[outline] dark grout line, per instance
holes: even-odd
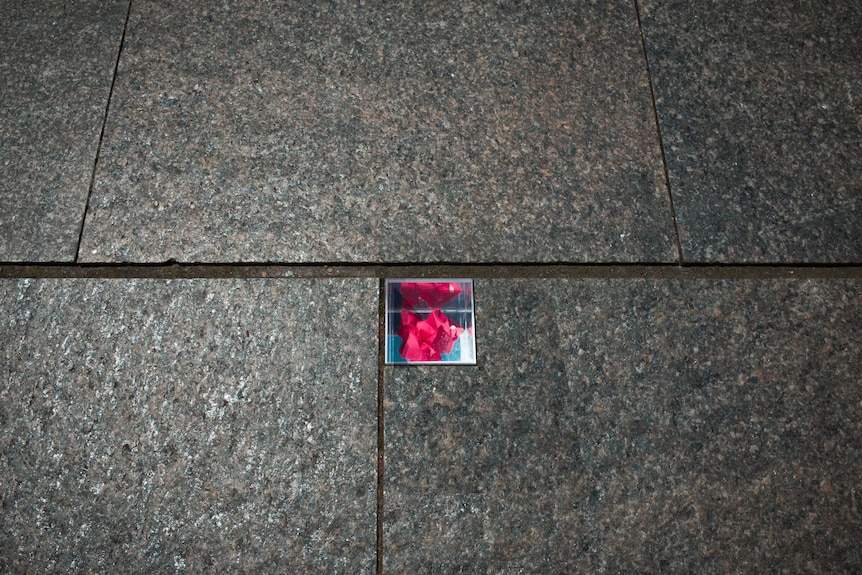
[[[639,0],[634,0],[634,4],[641,41],[642,53],[646,69],[650,91],[652,108],[658,139],[667,193],[676,242],[677,260],[681,265],[684,264],[680,234],[671,186],[663,136],[657,108],[657,104],[653,78],[651,71],[645,37],[642,24],[640,3]]]
[[[383,575],[383,525],[384,503],[384,455],[385,439],[384,416],[384,380],[385,350],[385,280],[381,278],[379,282],[378,311],[378,347],[377,386],[377,477],[376,490],[377,504],[376,527],[376,575]]]
[[[96,175],[110,109],[121,57],[122,54],[132,7],[132,0],[129,0],[128,6],[121,38],[110,87],[95,155],[93,167],[89,184],[87,197],[81,219],[81,221],[74,259],[75,263],[79,262],[80,252],[86,219],[94,187]]]
[[[850,278],[862,279],[862,264],[653,264],[503,263],[454,264],[450,263],[362,264],[330,263],[306,264],[275,264],[224,263],[202,264],[84,264],[0,263],[0,278],[12,279],[41,278],[72,279],[239,279],[272,278],[417,278],[452,277],[519,279],[589,278],[610,279],[693,279]]]

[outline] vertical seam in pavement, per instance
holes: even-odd
[[[380,278],[378,284],[378,316],[377,391],[377,444],[376,477],[376,502],[377,506],[376,521],[376,575],[383,575],[383,527],[384,493],[384,386],[385,346],[385,278]]]
[[[655,90],[642,22],[641,13],[640,0],[634,0],[634,5],[637,19],[639,35],[641,40],[641,47],[646,70],[650,92],[652,109],[657,133],[660,152],[670,210],[676,242],[677,260],[679,265],[684,265],[681,241],[674,202],[669,175],[669,171],[665,151],[664,140],[658,113]]]
[[[80,220],[79,235],[75,252],[74,262],[78,264],[86,219],[94,186],[103,140],[118,72],[119,65],[123,50],[132,7],[132,0],[129,0],[116,60],[115,63],[110,87],[97,146],[84,209]]]

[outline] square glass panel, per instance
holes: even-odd
[[[473,295],[473,282],[469,279],[401,279],[386,281],[386,335],[385,350],[386,364],[451,364],[476,365]]]

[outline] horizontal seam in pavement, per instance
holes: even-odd
[[[407,278],[458,277],[516,279],[590,278],[621,279],[700,279],[834,278],[862,278],[862,264],[685,264],[585,264],[557,263],[513,264],[491,263],[469,264],[275,264],[221,263],[197,264],[50,264],[0,263],[0,278],[11,279],[41,278],[146,279],[243,279],[266,278]]]

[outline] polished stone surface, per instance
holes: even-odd
[[[128,3],[120,0],[103,1],[87,0],[71,2],[49,0],[36,2],[0,1],[0,120],[0,261],[73,261],[96,157],[97,147],[119,49]]]
[[[711,573],[769,572],[852,573],[862,563],[859,479],[862,475],[862,284],[854,280],[677,281],[662,280],[476,281],[478,368],[387,367],[385,373],[385,573],[611,573],[634,572]]]
[[[0,573],[238,572],[373,573],[375,564],[376,470],[376,280],[157,281],[153,280],[3,280],[0,289]]]
[[[711,262],[862,262],[862,49],[862,4],[858,2],[824,3],[723,1],[706,3],[642,0],[642,19],[681,241],[684,261]]]
[[[675,240],[635,5],[541,0],[532,2],[330,2],[240,0],[229,5],[143,0],[134,2],[81,251],[83,261],[275,261],[316,262],[413,261],[676,261]]]

